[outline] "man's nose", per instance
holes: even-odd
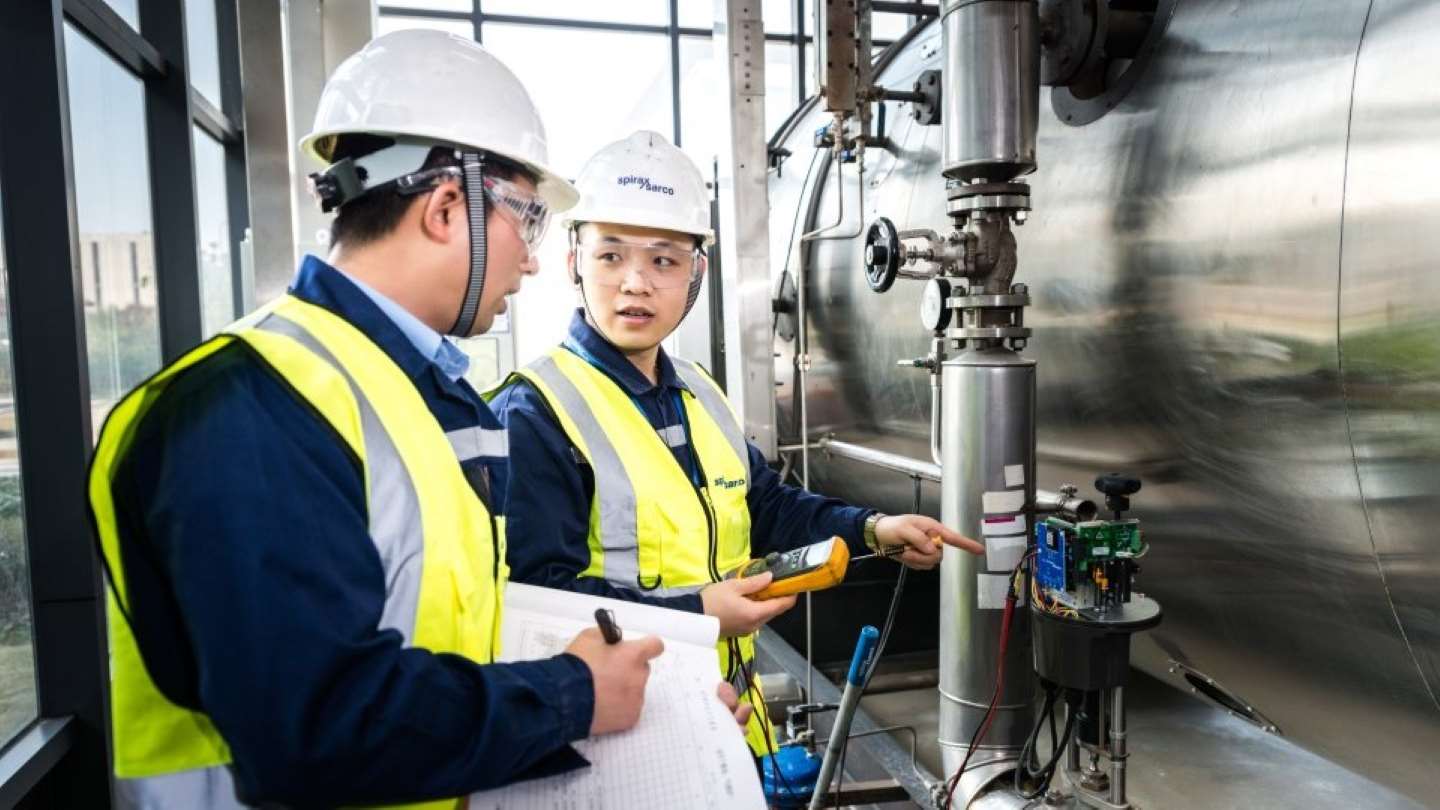
[[[642,264],[632,262],[626,265],[622,281],[621,290],[629,292],[642,292],[648,294],[653,286],[649,277],[643,270]]]

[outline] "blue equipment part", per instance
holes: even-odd
[[[876,651],[880,634],[877,628],[871,625],[867,625],[862,628],[847,676],[847,683],[857,686],[863,686],[862,681],[871,666],[871,661]]]
[[[793,744],[780,747],[775,754],[761,757],[762,769],[762,787],[768,805],[777,808],[801,808],[807,805],[817,783],[822,759],[802,745]]]
[[[1067,589],[1067,547],[1068,535],[1064,529],[1041,522],[1035,528],[1037,554],[1035,566],[1035,578],[1042,588],[1063,592]]]

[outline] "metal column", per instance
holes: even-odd
[[[720,250],[726,274],[722,302],[726,314],[725,335],[727,380],[725,386],[731,402],[737,409],[747,437],[769,458],[775,458],[775,430],[774,363],[772,354],[768,220],[767,147],[764,129],[765,101],[765,44],[760,0],[716,0],[714,43],[717,58],[725,67],[722,76],[726,100],[726,146],[719,162],[720,232],[726,235]]]

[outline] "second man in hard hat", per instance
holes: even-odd
[[[853,547],[906,546],[900,561],[915,568],[931,568],[942,558],[936,539],[974,552],[980,547],[925,515],[886,516],[785,485],[744,435],[719,387],[699,365],[666,354],[661,345],[696,303],[705,270],[705,248],[711,243],[710,198],[700,173],[687,156],[658,133],[642,131],[604,147],[586,164],[577,181],[582,201],[565,217],[571,245],[567,265],[582,302],[561,345],[515,374],[491,401],[509,430],[516,471],[506,504],[509,521],[526,540],[509,548],[512,573],[516,580],[646,602],[716,616],[721,624],[721,671],[743,692],[749,692],[754,630],[794,605],[794,596],[758,602],[746,597],[768,584],[768,578],[725,578],[750,558],[840,536]],[[757,710],[746,733],[754,754],[766,754],[771,737]]]

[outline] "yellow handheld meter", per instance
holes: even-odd
[[[838,585],[843,581],[850,557],[847,545],[839,536],[828,540],[784,552],[772,552],[763,558],[753,559],[728,574],[727,578],[758,575],[769,571],[773,577],[772,583],[760,591],[749,595],[750,599],[761,600],[776,598],[804,592],[822,590]]]

